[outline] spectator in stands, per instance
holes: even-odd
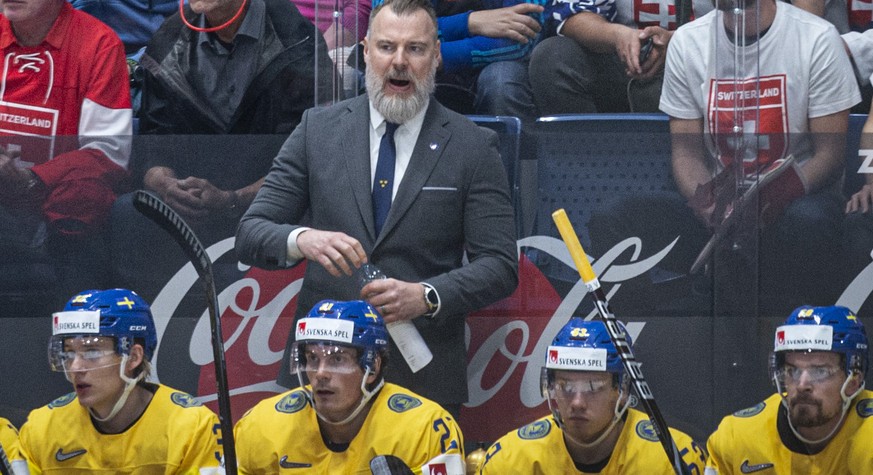
[[[476,0],[444,1],[434,0],[434,6],[437,13],[441,46],[442,66],[436,77],[436,98],[457,113],[514,116],[526,121],[534,121],[538,115],[534,104],[528,76],[528,61],[530,52],[541,38],[542,24],[543,0]],[[374,0],[373,6],[381,4],[383,0]]]
[[[293,0],[293,2],[303,16],[313,23],[323,35],[326,42],[328,51],[333,51],[338,48],[354,46],[365,37],[371,8],[371,0],[344,0],[340,2],[336,0]],[[338,17],[333,16],[335,11],[339,13]]]
[[[46,249],[54,259],[62,285],[68,288],[99,285],[105,257],[101,234],[104,229],[112,203],[127,184],[132,118],[123,45],[112,30],[89,15],[76,11],[64,0],[34,0],[26,2],[0,2],[3,12],[0,18],[0,51],[5,59],[0,80],[0,119],[2,127],[0,155],[0,258],[3,263],[24,263]]]
[[[551,0],[546,10],[546,17],[558,35],[546,39],[537,46],[531,56],[531,81],[535,102],[541,114],[613,112],[657,112],[667,47],[680,19],[676,12],[683,0],[661,2],[642,2],[631,0]],[[694,13],[699,16],[712,9],[710,1],[694,1]]]
[[[633,198],[591,219],[591,234],[598,256],[624,237],[639,236],[654,249],[663,249],[680,236],[662,266],[683,275],[715,231],[726,238],[716,247],[718,255],[732,260],[716,262],[714,270],[734,269],[716,283],[739,285],[735,298],[720,299],[720,303],[739,305],[757,302],[758,282],[766,297],[759,300],[764,310],[785,313],[804,301],[833,302],[837,296],[836,280],[824,277],[833,266],[834,243],[838,243],[843,204],[839,187],[843,164],[849,108],[861,99],[839,36],[831,24],[786,3],[767,0],[749,2],[725,0],[716,4],[718,9],[676,31],[668,51],[661,107],[670,117],[674,177],[681,196]],[[735,200],[749,182],[764,182],[757,196],[744,201]],[[729,262],[750,267],[751,275],[739,272]],[[657,223],[640,218],[641,213],[657,217]],[[737,184],[737,175],[745,178]]]
[[[156,30],[160,27],[166,17],[178,10],[179,2],[174,0],[70,0],[74,8],[85,12],[100,20],[113,29],[124,44],[130,78],[132,109],[136,117],[140,108],[142,87],[142,72],[139,66],[139,60],[147,44]]]
[[[126,54],[131,55],[145,48],[154,33],[168,16],[179,10],[179,2],[174,0],[70,0],[73,7],[89,14],[100,20],[113,29],[119,37],[124,45]]]
[[[598,320],[586,321],[580,317],[573,317],[561,329],[552,341],[544,358],[540,387],[552,413],[505,435],[492,445],[480,470],[480,475],[498,475],[516,473],[543,475],[580,473],[627,474],[674,474],[675,470],[667,457],[650,420],[645,413],[630,407],[631,390],[630,377],[625,370],[618,350],[611,340],[605,324]],[[669,430],[689,473],[700,473],[705,461],[704,453],[686,434],[674,429]],[[617,323],[617,327],[624,331],[624,325]],[[628,335],[627,344],[633,344]]]
[[[144,170],[143,187],[155,193],[193,225],[206,246],[233,235],[240,215],[257,193],[283,138],[298,125],[303,111],[330,97],[330,82],[333,70],[323,38],[313,34],[313,27],[288,0],[192,0],[184,9],[184,18],[178,13],[168,18],[154,36],[141,60],[146,77],[139,133],[161,135],[143,142],[134,171]],[[148,299],[185,260],[175,249],[157,253],[168,259],[154,259],[155,251],[141,244],[160,231],[134,211],[128,195],[114,207],[114,227],[121,235],[112,241],[114,255],[125,257],[114,261],[122,284],[138,288]],[[203,138],[200,133],[223,137]]]
[[[387,329],[379,313],[366,302],[324,300],[317,303],[296,325],[291,364],[301,386],[261,401],[241,418],[234,429],[240,472],[245,474],[286,472],[282,468],[305,468],[299,472],[326,474],[369,474],[371,460],[378,455],[392,455],[420,474],[464,475],[463,437],[455,419],[438,404],[402,387],[385,381],[385,373],[390,361]]]
[[[825,19],[833,24],[841,35],[847,51],[850,57],[861,92],[863,100],[852,109],[852,113],[866,113],[870,107],[873,88],[870,81],[870,77],[873,73],[873,33],[870,29],[871,25],[871,8],[864,2],[857,2],[849,0],[794,0],[789,2],[798,7]]]

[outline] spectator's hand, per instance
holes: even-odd
[[[217,211],[224,211],[230,208],[235,200],[234,192],[220,189],[205,179],[194,177],[189,177],[179,181],[179,186],[190,191],[198,197],[200,206],[214,212]]]
[[[470,14],[468,20],[468,29],[471,35],[495,38],[506,38],[524,44],[534,39],[541,28],[540,23],[529,15],[543,12],[543,6],[530,3],[520,3],[509,7],[487,10],[475,11]]]
[[[17,205],[24,204],[27,200],[26,191],[31,175],[27,170],[19,167],[17,163],[20,152],[8,152],[0,146],[0,197],[3,203]]]
[[[167,177],[156,182],[152,187],[162,200],[170,206],[181,215],[185,219],[197,220],[205,218],[208,214],[208,210],[204,207],[200,195],[200,189],[191,187],[189,182],[171,177]]]
[[[364,286],[361,291],[361,297],[378,309],[386,323],[412,319],[422,315],[428,311],[427,306],[424,300],[424,287],[419,283],[412,283],[388,278],[390,279],[377,279]]]
[[[333,277],[339,277],[344,274],[348,276],[352,275],[354,271],[367,261],[367,257],[360,242],[344,233],[310,229],[299,234],[296,241],[298,248],[305,258],[320,263]]]
[[[667,46],[672,36],[673,32],[658,26],[645,27],[641,32],[639,36],[641,44],[649,38],[653,38],[653,46],[645,62],[639,65],[641,69],[640,73],[636,75],[630,75],[636,79],[643,80],[650,79],[663,71],[664,66],[666,59]]]
[[[736,184],[735,169],[731,167],[726,167],[711,180],[698,186],[688,204],[696,216],[708,229],[713,230],[733,211],[732,204],[736,195]]]
[[[873,207],[873,184],[869,183],[863,186],[860,191],[857,192],[851,196],[846,205],[845,211],[847,214],[855,212],[866,213],[870,212]]]

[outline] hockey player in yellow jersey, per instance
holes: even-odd
[[[9,463],[13,460],[17,459],[18,433],[18,431],[10,421],[4,418],[0,417],[0,447],[2,447],[4,454],[7,458],[6,462]]]
[[[778,392],[754,407],[742,410],[724,418],[707,443],[709,456],[706,475],[744,474],[753,473],[785,475],[793,474],[816,475],[873,475],[873,392],[866,390],[864,379],[868,362],[868,341],[863,324],[848,308],[836,306],[822,307],[805,306],[796,309],[776,331],[770,369]]]
[[[561,329],[548,348],[541,380],[542,391],[552,413],[505,435],[490,447],[480,471],[481,475],[523,474],[528,475],[578,474],[656,474],[673,475],[675,471],[656,435],[651,423],[644,413],[629,408],[629,381],[618,353],[602,321],[587,321],[575,316]],[[690,437],[671,428],[671,434],[690,473],[700,473],[704,465],[704,455]]]
[[[399,386],[384,382],[383,374],[388,363],[388,334],[381,316],[365,301],[344,302],[323,300],[297,322],[291,354],[291,366],[301,382],[301,387],[260,402],[239,420],[234,431],[239,470],[243,474],[305,473],[310,474],[370,474],[370,462],[375,456],[390,455],[400,458],[415,474],[465,475],[462,433],[452,416],[439,405]]]
[[[61,312],[53,314],[53,334],[49,342],[49,359],[52,370],[62,372],[75,388],[73,392],[31,412],[20,432],[20,455],[25,460],[31,474],[130,474],[134,475],[183,474],[201,475],[222,473],[219,422],[215,414],[188,395],[163,385],[145,382],[151,370],[151,359],[157,346],[156,328],[148,304],[134,292],[122,289],[84,291],[74,296]]]

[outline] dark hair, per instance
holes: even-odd
[[[435,39],[437,39],[438,33],[437,17],[434,8],[429,0],[385,0],[372,9],[369,18],[370,25],[378,13],[384,8],[390,7],[393,12],[398,16],[411,15],[420,10],[425,11],[429,17],[434,27],[435,35]]]

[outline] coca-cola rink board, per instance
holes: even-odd
[[[706,299],[710,311],[651,308],[647,315],[638,310],[630,317],[621,313],[634,299],[622,285],[649,273],[670,251],[669,247],[644,254],[638,240],[628,239],[600,258],[592,256],[594,269],[600,276],[617,316],[626,322],[644,372],[667,421],[703,442],[725,414],[755,404],[773,391],[767,373],[767,358],[773,342],[773,331],[783,316],[717,314],[715,298]],[[549,412],[540,392],[540,375],[548,342],[573,313],[596,319],[568,252],[560,240],[550,236],[530,236],[519,240],[519,286],[512,296],[469,316],[467,323],[469,401],[463,408],[460,421],[467,442],[489,442],[517,427]],[[284,271],[267,271],[238,264],[233,256],[233,237],[209,246],[208,253],[222,271],[218,287],[234,419],[238,419],[252,404],[282,389],[275,382],[303,277],[305,263]],[[190,392],[215,409],[216,399],[208,317],[201,283],[190,263],[179,269],[155,296],[150,296],[160,341],[155,357],[154,378],[163,383]],[[62,375],[48,372],[45,347],[50,331],[49,310],[40,302],[22,302],[4,309],[0,324],[0,346],[3,352],[0,391],[0,414],[21,425],[28,411],[70,390]],[[873,290],[873,265],[867,266],[846,289],[839,301],[853,309],[860,308]]]

